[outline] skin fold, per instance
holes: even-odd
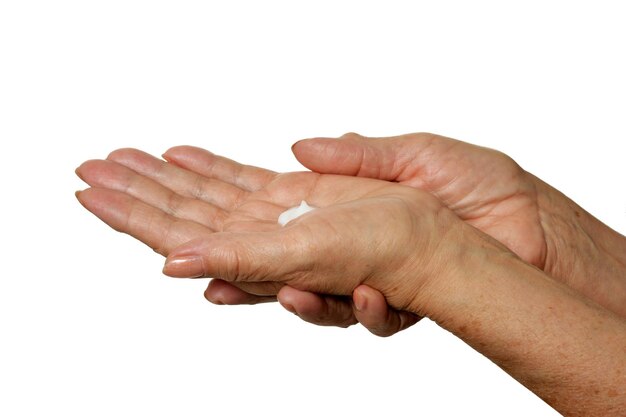
[[[289,310],[310,322],[346,326],[360,321],[374,333],[385,336],[406,328],[425,315],[464,340],[565,415],[615,415],[626,406],[626,352],[624,238],[589,215],[564,196],[526,172],[502,153],[434,135],[419,134],[383,139],[368,139],[351,133],[339,140],[319,138],[297,142],[293,149],[297,158],[314,172],[280,174],[240,164],[197,148],[173,147],[163,156],[168,163],[136,150],[127,149],[114,152],[105,160],[86,161],[76,173],[92,187],[77,194],[81,204],[116,230],[130,234],[168,258],[163,271],[173,277],[214,277],[204,295],[211,301],[226,304],[251,303],[278,300]],[[304,200],[319,208],[281,227],[276,224],[278,214]]]

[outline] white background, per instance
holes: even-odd
[[[527,169],[560,189],[618,231],[626,232],[626,201],[622,144],[626,138],[625,17],[619,2],[385,1],[6,1],[0,1],[0,99],[2,262],[0,281],[0,414],[6,416],[109,416],[302,415],[555,416],[554,411],[487,360],[429,321],[388,339],[375,338],[359,325],[349,329],[321,328],[302,322],[276,305],[221,307],[209,304],[201,297],[206,282],[169,279],[161,275],[162,258],[127,236],[116,234],[76,203],[73,192],[83,186],[72,170],[86,159],[103,158],[116,147],[137,147],[158,155],[175,144],[196,144],[243,162],[280,170],[301,169],[289,152],[296,139],[355,131],[372,137],[427,130],[506,151]]]

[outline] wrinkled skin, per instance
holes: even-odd
[[[503,243],[526,261],[540,267],[544,267],[547,249],[543,229],[540,223],[538,198],[534,178],[521,169],[512,159],[500,152],[432,134],[419,133],[387,138],[367,138],[350,132],[339,139],[321,138],[304,140],[295,144],[292,149],[296,157],[306,167],[318,173],[348,175],[387,180],[430,192],[464,220]],[[381,294],[370,288],[360,287],[353,296],[368,301],[366,307],[354,313],[362,324],[375,334],[387,336],[404,329],[397,317],[398,312],[388,308]],[[289,295],[296,310],[306,310],[306,314],[300,316],[313,323],[330,325],[334,324],[332,316],[323,316],[323,307],[316,310],[310,306],[324,306],[323,297],[292,290]]]
[[[540,205],[541,199],[566,200],[563,196],[520,168],[513,160],[499,152],[431,134],[411,134],[388,138],[365,138],[356,134],[348,134],[339,139],[320,138],[301,141],[292,146],[294,154],[303,165],[317,172],[374,178],[390,181],[429,192],[466,222],[503,243],[524,260],[546,270],[550,275],[589,296],[609,308],[619,305],[619,301],[607,302],[610,291],[598,292],[596,283],[587,291],[586,276],[575,282],[573,271],[582,277],[586,268],[560,267],[554,259],[563,259],[563,264],[574,265],[570,256],[557,256],[556,249],[548,250],[550,235],[567,235],[560,230],[545,231],[546,208]],[[170,213],[172,219],[183,218],[201,224],[183,226],[185,233],[178,231],[160,251],[165,254],[179,243],[222,229],[224,214],[233,208],[242,196],[260,189],[277,175],[272,171],[242,165],[193,147],[176,147],[164,154],[169,164],[138,151],[122,150],[112,153],[106,162],[87,162],[77,172],[94,186],[128,191],[131,196],[140,196],[154,207],[168,211],[167,205],[179,203],[158,201],[157,195],[169,200],[167,189],[196,202],[186,204],[191,208]],[[388,336],[415,323],[420,317],[390,308],[381,293],[366,285],[359,285],[354,291],[351,298],[331,296],[299,290],[287,285],[270,289],[214,279],[204,293],[208,300],[220,304],[249,304],[276,300],[270,295],[278,290],[278,299],[283,306],[305,320],[316,324],[346,326],[359,321],[376,335]],[[119,197],[110,208],[102,198],[107,192],[101,191],[95,199],[84,201],[92,211],[124,212],[133,199]],[[125,187],[128,181],[119,164],[142,177],[149,187]],[[160,191],[151,197],[147,195],[157,185],[161,185]],[[106,172],[100,177],[89,173],[94,170]],[[154,226],[152,240],[157,240],[159,232]],[[220,193],[212,193],[213,187],[218,187]],[[136,231],[130,233],[143,240]],[[585,243],[594,250],[595,244]],[[592,253],[588,247],[583,253]]]
[[[79,194],[79,199],[87,208],[115,229],[130,234],[166,256],[181,243],[215,236],[228,237],[224,232],[249,233],[278,233],[283,245],[305,245],[308,262],[277,277],[274,283],[239,282],[251,280],[229,277],[241,288],[266,300],[286,283],[293,287],[340,296],[350,295],[360,284],[374,284],[395,306],[405,308],[411,301],[415,287],[399,285],[397,281],[415,282],[414,270],[428,271],[423,265],[416,269],[414,251],[439,247],[432,239],[448,235],[452,223],[463,224],[430,195],[393,183],[358,178],[310,173],[277,174],[255,168],[245,168],[201,150],[183,147],[171,150],[168,156],[177,152],[202,153],[215,162],[211,169],[226,178],[234,171],[238,176],[230,182],[203,177],[135,150],[117,150],[105,161],[87,161],[76,172],[93,187]],[[283,229],[275,223],[279,213],[303,199],[321,208],[292,222]],[[418,318],[405,312],[398,317],[404,327]],[[355,321],[354,315],[345,315],[345,326]],[[245,272],[244,259],[238,259],[238,268]],[[264,239],[259,248],[266,251],[270,247]],[[425,257],[430,265],[436,255]],[[307,271],[307,265],[315,265],[315,271]],[[211,271],[210,276],[220,276],[220,271]],[[334,275],[335,282],[329,286],[328,279]],[[346,241],[363,247],[346,246]],[[318,284],[314,281],[317,275],[322,277]],[[335,297],[334,303],[346,302]],[[314,263],[311,254],[320,258]],[[416,281],[419,288],[422,277]]]
[[[513,248],[535,247],[524,259],[540,264],[543,250],[541,232],[538,225],[532,186],[520,184],[524,172],[509,158],[497,152],[433,135],[419,135],[381,139],[366,139],[354,134],[347,134],[341,140],[321,139],[301,141],[293,147],[296,157],[306,166],[316,171],[378,178],[430,191],[464,219]],[[259,168],[247,167],[197,148],[177,146],[163,156],[172,164],[168,165],[137,150],[120,150],[112,153],[106,161],[89,161],[76,171],[91,185],[127,192],[127,198],[101,191],[90,200],[82,198],[87,208],[100,206],[104,211],[106,198],[116,199],[122,213],[138,203],[133,199],[140,196],[155,208],[173,212],[166,205],[181,203],[157,199],[176,200],[168,190],[197,201],[187,203],[188,209],[174,213],[173,218],[183,218],[194,222],[179,224],[174,234],[165,243],[153,224],[150,236],[139,223],[135,229],[125,231],[146,242],[164,255],[179,244],[225,228],[225,211],[233,209],[246,193],[259,190],[277,174]],[[386,336],[401,330],[416,322],[420,317],[390,309],[381,293],[364,285],[356,288],[353,295],[354,303],[347,299],[316,294],[284,286],[277,295],[284,306],[306,320],[316,324],[346,326],[359,321],[376,334]],[[234,285],[220,280],[213,280],[205,293],[208,300],[222,304],[258,303],[275,299],[262,295],[274,292],[266,288],[262,291],[247,284]],[[159,214],[164,228],[170,229],[168,218]],[[217,185],[221,193],[219,199],[210,189]],[[106,211],[111,215],[114,211],[109,207]],[[487,178],[476,176],[482,172]],[[133,178],[136,174],[145,178]]]

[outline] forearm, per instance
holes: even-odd
[[[626,317],[626,238],[601,222],[557,190],[533,176],[537,189],[541,223],[545,233],[547,251],[544,272],[555,278],[622,317]]]
[[[476,250],[468,249],[464,257],[469,262],[449,280],[435,281],[425,294],[427,299],[418,300],[414,313],[426,315],[486,356],[564,415],[571,416],[613,416],[626,409],[626,324],[622,319],[581,296],[562,284],[551,279],[534,267],[501,250]]]

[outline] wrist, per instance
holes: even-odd
[[[491,290],[488,277],[500,274],[512,262],[524,263],[501,243],[462,221],[459,226],[448,232],[447,238],[435,255],[429,262],[428,276],[417,281],[421,283],[419,287],[412,289],[412,297],[407,303],[406,310],[423,317],[427,317],[440,324],[454,318],[458,306],[471,300],[470,295],[464,288],[468,285],[474,289],[478,287],[482,288],[477,294],[488,294]],[[424,269],[416,269],[419,273],[423,273]]]
[[[545,234],[546,246],[546,254],[544,270],[548,275],[562,282],[583,295],[594,300],[606,308],[622,316],[626,316],[626,238],[605,225],[557,190],[535,177],[531,176],[537,188],[540,221]]]
[[[524,262],[510,252],[487,243],[485,249],[467,252],[463,265],[435,292],[429,293],[428,317],[487,357],[520,382],[562,413],[567,414],[584,407],[598,412],[592,415],[608,415],[607,411],[619,406],[614,398],[609,398],[606,394],[620,390],[625,381],[622,371],[626,365],[623,353],[626,325],[624,321],[553,279],[535,267]]]

